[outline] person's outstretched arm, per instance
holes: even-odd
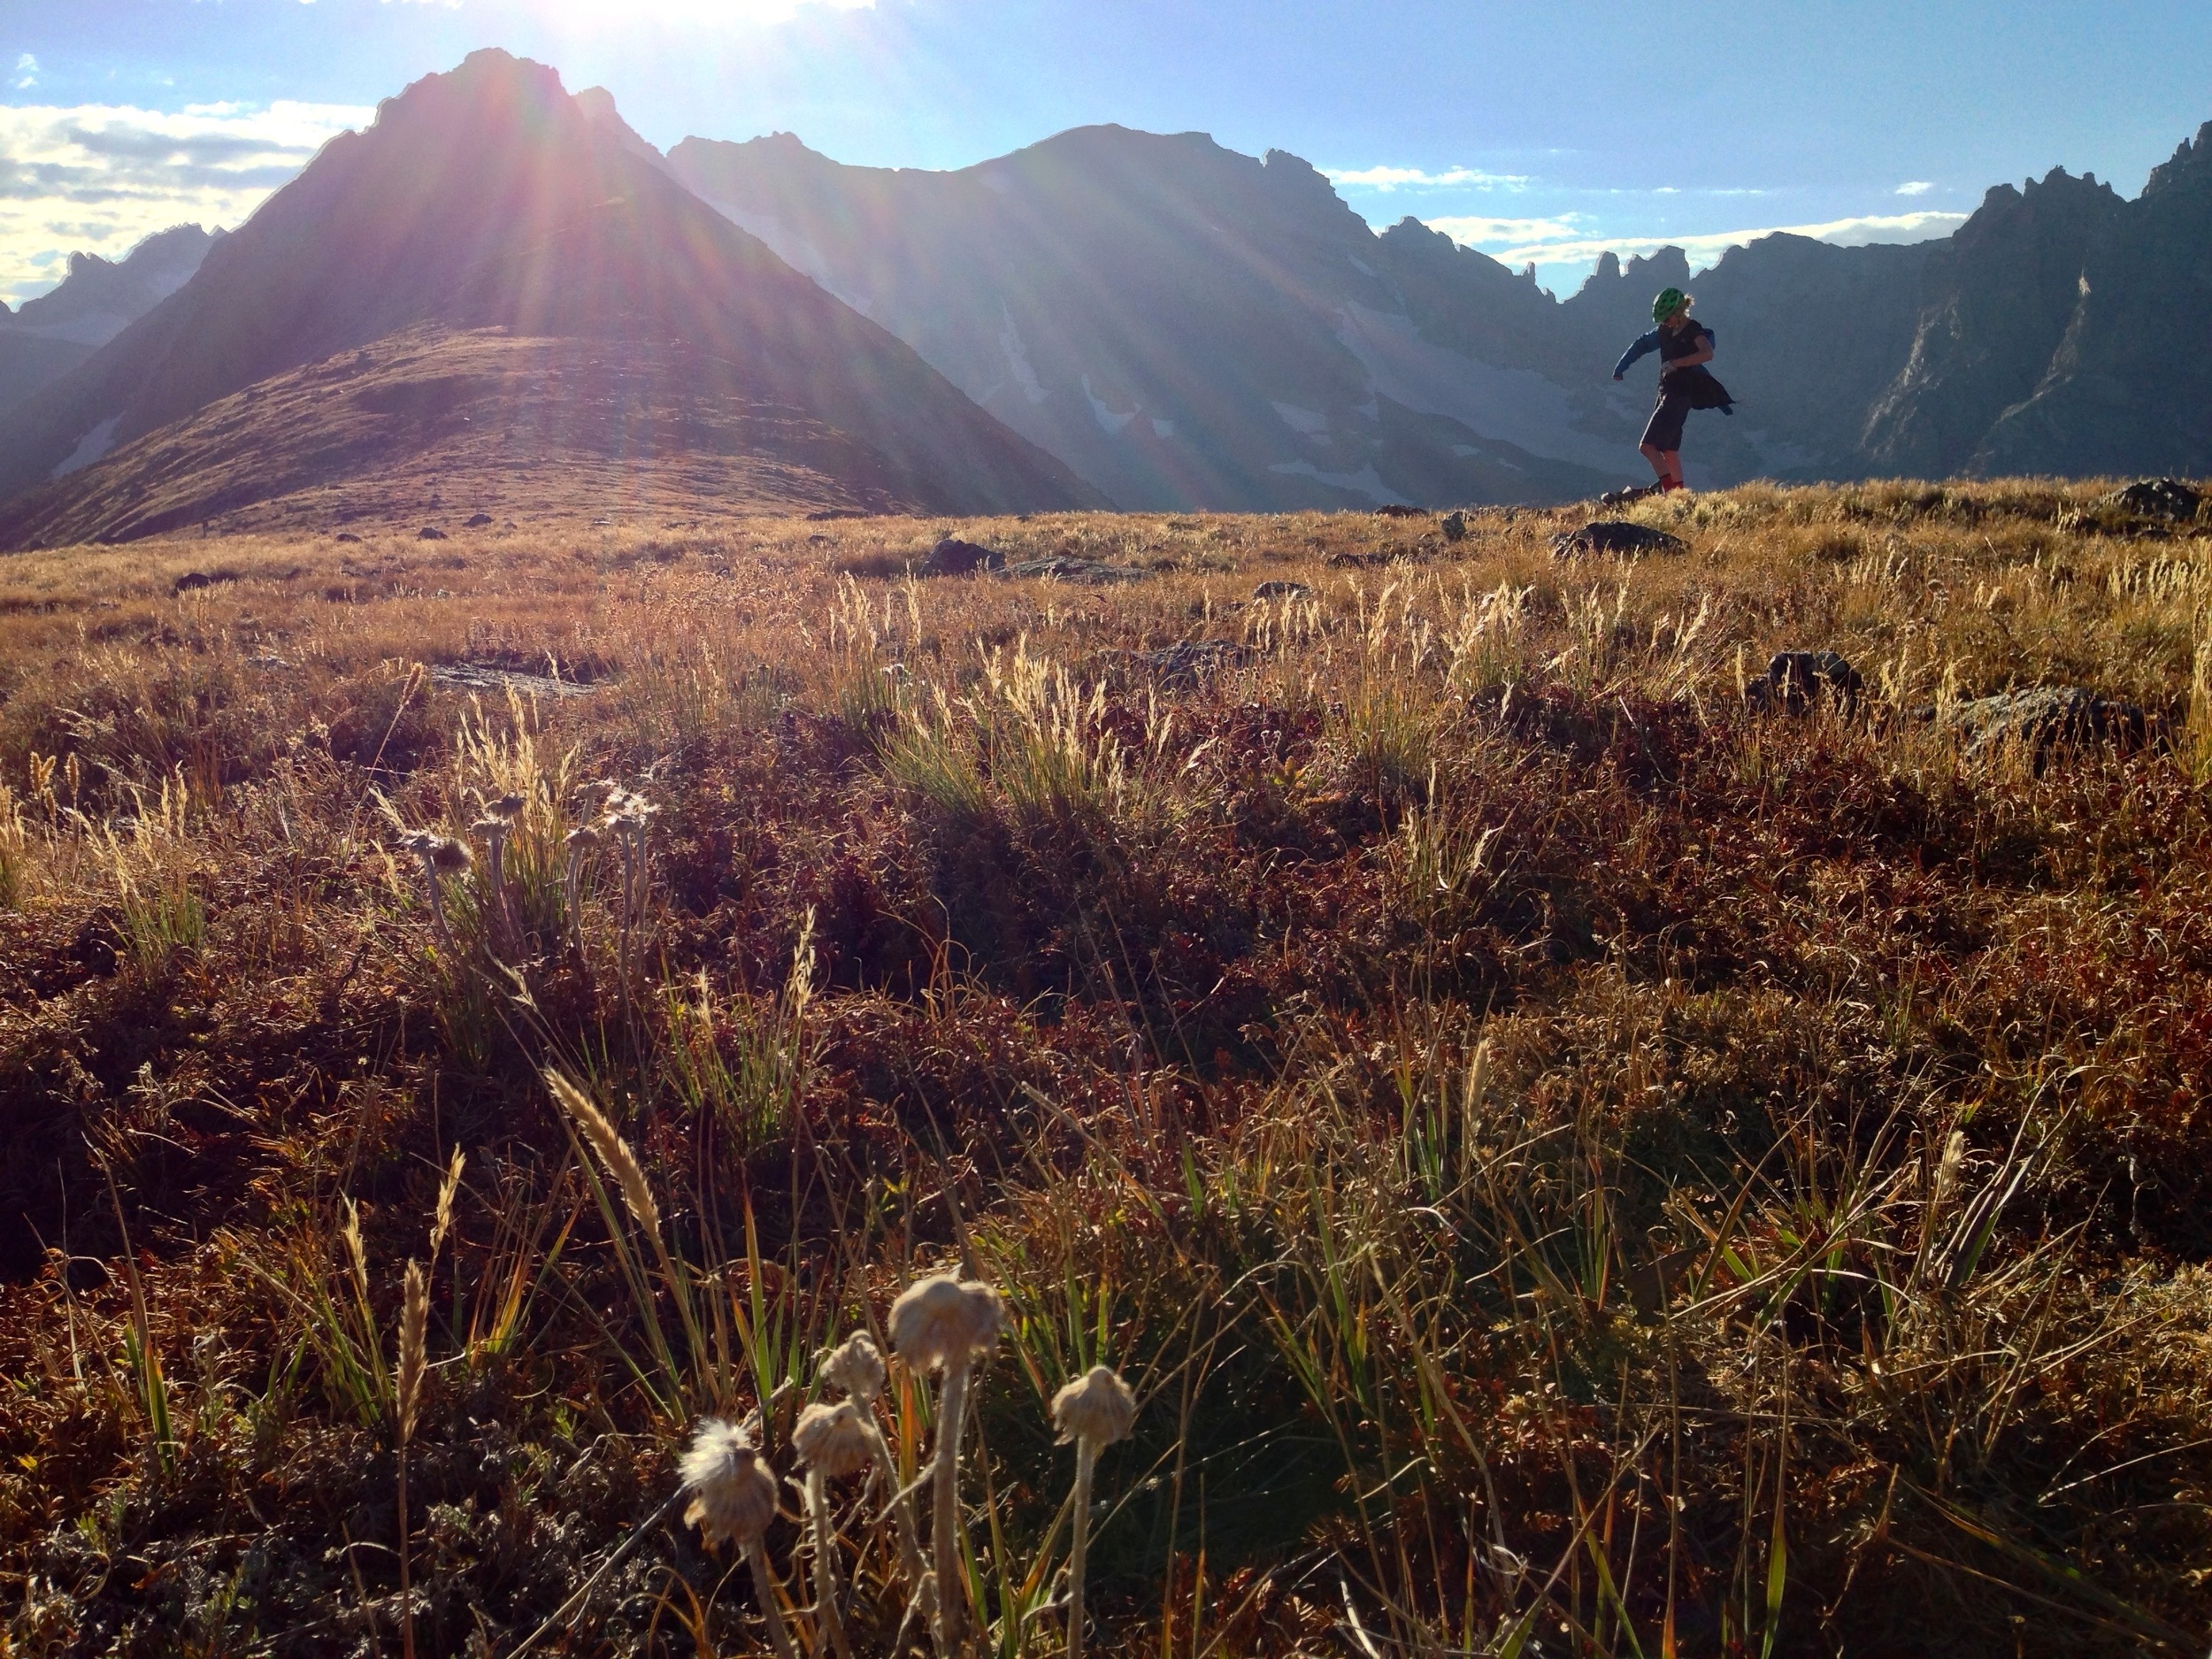
[[[1659,332],[1655,329],[1640,336],[1634,341],[1617,362],[1612,378],[1617,380],[1622,380],[1629,368],[1644,356],[1659,349]]]

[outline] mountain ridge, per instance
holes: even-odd
[[[848,436],[872,455],[865,494],[926,511],[1008,511],[1094,504],[1097,499],[1059,464],[999,427],[901,342],[843,306],[639,157],[606,110],[576,104],[550,68],[488,50],[383,102],[371,127],[333,138],[306,169],[212,250],[192,280],[70,374],[0,421],[0,535],[20,541],[68,524],[75,534],[124,534],[152,480],[129,469],[188,470],[189,457],[134,445],[258,383],[368,347],[404,329],[433,328],[457,340],[488,327],[518,338],[605,337],[662,353],[650,360],[683,367],[663,399],[638,381],[640,429],[676,448],[632,457],[641,464],[759,428],[739,422],[708,432],[673,416],[714,383],[734,405],[783,409]],[[336,441],[319,449],[335,466],[380,465],[374,450]],[[624,430],[590,428],[618,449],[634,443]],[[558,421],[516,423],[517,443]],[[334,402],[330,418],[351,427],[351,409]],[[112,509],[87,511],[86,500],[105,496]],[[409,426],[395,441],[424,441]]]
[[[0,414],[70,371],[188,280],[222,233],[187,223],[145,237],[118,261],[83,252],[71,254],[65,276],[55,288],[11,310],[0,303]]]
[[[2042,472],[2131,471],[2199,459],[2205,449],[2066,431],[2068,419],[2117,421],[2110,378],[2066,389],[2051,378],[2065,340],[2105,355],[2097,305],[2075,331],[2076,288],[2109,236],[2185,194],[2206,145],[2185,143],[2133,204],[2087,174],[1997,186],[1951,238],[1844,247],[1780,232],[1732,249],[1695,275],[1678,247],[1623,262],[1611,254],[1566,298],[1412,219],[1372,231],[1307,163],[1279,150],[1243,157],[1200,134],[1148,134],[1110,125],[1074,129],[952,173],[845,167],[784,133],[741,143],[688,138],[667,153],[671,173],[910,343],[978,400],[1125,505],[1166,508],[1555,500],[1638,475],[1634,445],[1650,394],[1612,386],[1608,371],[1663,286],[1694,286],[1721,342],[1717,366],[1740,401],[1733,421],[1701,418],[1689,447],[1693,481],[1716,486],[1762,476],[1793,481],[1992,470],[2016,451]],[[2116,396],[2138,411],[2170,400],[2171,365],[2146,358]],[[1379,431],[1385,405],[1428,422],[1432,454],[1394,448]],[[2161,297],[2182,351],[2211,345],[2188,311]],[[1254,318],[1269,318],[1263,342],[1222,349]],[[1024,183],[1048,172],[1061,183],[1057,199]],[[1217,390],[1206,396],[1189,383],[1203,364]],[[1215,256],[1210,270],[1184,274],[1202,250]]]

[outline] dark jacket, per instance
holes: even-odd
[[[1617,362],[1614,373],[1617,379],[1643,357],[1656,350],[1662,357],[1659,393],[1661,397],[1680,396],[1694,409],[1717,408],[1732,415],[1732,397],[1703,365],[1680,369],[1669,366],[1674,359],[1694,355],[1701,347],[1715,340],[1712,329],[1701,322],[1693,320],[1687,327],[1672,332],[1658,326],[1635,340]]]

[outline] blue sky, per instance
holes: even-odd
[[[334,129],[365,119],[374,101],[486,44],[553,62],[572,88],[605,84],[632,123],[656,143],[789,130],[837,159],[874,165],[958,167],[1088,121],[1209,133],[1233,149],[1288,149],[1336,175],[1346,199],[1379,226],[1411,212],[1571,290],[1601,247],[1637,252],[1671,240],[1708,261],[1728,242],[1767,228],[1817,227],[1835,240],[1899,240],[1947,231],[1990,184],[2064,165],[2108,179],[2127,192],[2212,114],[2212,14],[2201,0],[1744,4],[1401,0],[1262,4],[1248,0],[0,0],[0,296],[18,298],[51,285],[70,247],[116,253],[149,230],[186,217],[236,221]]]

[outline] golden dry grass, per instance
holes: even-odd
[[[449,538],[202,537],[18,556],[0,565],[0,1566],[16,1651],[358,1651],[400,1640],[393,1363],[405,1263],[429,1261],[427,1332],[407,1460],[414,1632],[426,1651],[508,1651],[663,1503],[689,1424],[759,1408],[780,1472],[815,1348],[872,1323],[912,1275],[964,1257],[1006,1292],[1014,1330],[979,1383],[975,1601],[999,1653],[1059,1651],[1048,1597],[1071,1458],[1053,1448],[1048,1401],[1101,1360],[1138,1388],[1133,1435],[1102,1455],[1087,1578],[1102,1647],[1144,1652],[2142,1652],[2200,1646],[2212,1417],[2204,1101],[2211,1088],[2212,536],[2115,518],[2085,485],[1745,489],[1640,511],[1690,542],[1680,557],[1555,561],[1564,511],[1476,512],[1456,542],[1433,520],[1341,515],[532,523]],[[567,1650],[653,1654],[758,1645],[750,1590],[664,1527],[596,1585]],[[2147,743],[1965,751],[1943,720],[1962,698],[2054,683],[2141,704]],[[903,1605],[898,1540],[873,1508],[847,1514],[848,1634],[887,1652]],[[1837,649],[1864,675],[1863,708],[1755,715],[1741,689],[1778,649]],[[949,531],[1025,557],[1064,554],[1144,572],[1117,585],[895,575]],[[514,829],[441,888],[442,935],[401,829],[456,834],[513,794]],[[929,1440],[916,1379],[895,1376],[883,1425],[907,1480]],[[436,677],[458,664],[558,677],[587,694],[471,692]],[[610,780],[656,809],[571,856]],[[584,1144],[540,1077],[569,1077],[620,1141]],[[1225,648],[1187,676],[1134,653],[1212,641]],[[770,1542],[802,1631],[805,1585],[783,1524]]]

